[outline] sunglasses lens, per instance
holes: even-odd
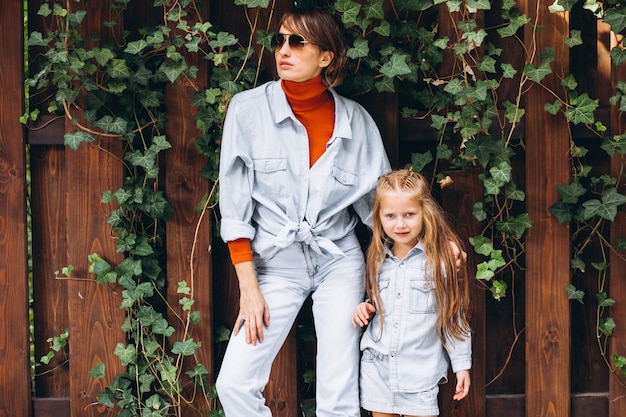
[[[287,35],[276,33],[272,38],[271,44],[274,49],[281,48],[287,39],[287,41],[291,49],[302,49],[306,43],[304,36],[295,34]]]
[[[304,47],[305,43],[306,43],[304,38],[300,35],[293,34],[289,36],[289,42],[290,48],[295,49],[300,49]]]
[[[283,34],[277,33],[272,37],[272,41],[271,43],[273,47],[274,48],[278,48],[282,47],[282,46],[285,41],[285,37]]]

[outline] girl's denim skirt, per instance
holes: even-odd
[[[421,392],[404,392],[392,391],[389,384],[389,360],[388,356],[367,348],[362,354],[360,376],[360,395],[361,407],[369,411],[394,414],[417,416],[439,416],[438,397],[439,388],[437,384],[429,390]]]

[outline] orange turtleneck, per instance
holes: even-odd
[[[335,112],[335,105],[332,95],[321,82],[321,75],[308,81],[302,82],[296,82],[281,80],[281,86],[295,116],[304,126],[308,134],[309,146],[309,163],[311,168],[326,150],[326,144],[332,135],[334,128]],[[232,264],[253,260],[249,238],[240,238],[228,243]]]

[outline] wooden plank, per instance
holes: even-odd
[[[0,315],[2,322],[0,329],[0,417],[29,416],[31,411],[30,390],[30,373],[29,324],[28,305],[29,301],[27,255],[26,198],[26,168],[23,129],[19,119],[24,107],[23,68],[23,16],[24,12],[22,0],[5,0],[0,3],[0,60],[3,64],[0,80],[0,163]]]
[[[33,397],[33,417],[68,417],[70,414],[70,397],[43,398]]]
[[[297,344],[295,332],[291,331],[285,343],[279,352],[272,368],[269,382],[264,392],[266,403],[271,409],[274,417],[292,417],[298,415],[298,383],[296,349]],[[223,319],[226,326],[231,329],[237,314],[239,302],[239,293],[236,275],[231,267],[227,248],[223,247],[220,256],[214,258],[222,265],[218,267],[216,274],[218,281],[215,296],[217,303],[223,307],[226,313]],[[243,7],[234,6],[232,2],[211,2],[211,20],[219,23],[227,31],[234,34],[243,40],[248,39],[249,29]],[[290,9],[293,3],[286,0],[277,0],[274,5],[272,13],[268,13],[271,8],[260,13],[257,25],[258,29],[277,29],[276,25],[284,10]],[[263,56],[263,65],[267,69],[266,78],[273,78],[276,74],[273,54],[266,52]],[[259,84],[265,80],[261,79]]]
[[[591,392],[582,394],[573,394],[571,398],[571,417],[600,417],[608,415],[609,402],[608,393],[604,392]],[[517,395],[488,395],[486,399],[487,411],[486,417],[521,417],[525,416],[525,406],[526,398],[522,393]]]
[[[35,356],[37,360],[50,351],[50,345],[46,339],[60,335],[69,325],[67,290],[67,280],[55,280],[55,272],[67,265],[65,207],[66,190],[65,171],[65,148],[60,146],[46,147],[32,147],[30,160],[32,197],[31,199],[33,266],[33,311],[35,319],[34,333]],[[36,367],[35,394],[41,397],[65,397],[69,395],[69,366],[63,354],[58,353],[48,365],[43,365]]]
[[[560,225],[547,209],[560,199],[556,185],[569,182],[569,137],[567,121],[562,115],[552,116],[544,111],[544,103],[555,100],[546,90],[561,91],[559,76],[569,72],[569,52],[564,42],[568,35],[568,17],[566,13],[550,14],[545,3],[538,0],[525,0],[519,3],[521,11],[540,26],[542,30],[533,31],[533,26],[525,27],[524,40],[527,50],[541,52],[547,47],[553,47],[556,59],[552,67],[553,73],[542,80],[546,88],[535,86],[525,95],[526,125],[526,196],[527,210],[533,226],[527,233],[526,250],[526,413],[528,417],[544,416],[567,417],[570,411],[570,308],[565,289],[570,280],[569,225]]]
[[[626,280],[626,261],[624,261],[624,251],[621,251],[619,256],[612,251],[610,255],[609,275],[610,289],[609,296],[617,301],[611,309],[609,314],[615,320],[616,330],[609,340],[610,345],[609,349],[611,354],[615,354],[619,356],[626,356]],[[613,369],[616,373],[610,375],[609,386],[609,417],[621,417],[626,415],[626,378],[613,365]],[[626,186],[624,182],[624,169],[626,162],[623,155],[615,155],[611,161],[611,174],[621,182],[618,191],[622,194],[626,194]],[[617,237],[626,238],[626,216],[623,206],[611,226],[610,236],[612,245]],[[611,106],[611,122],[609,131],[611,135],[623,134],[626,119],[616,106]],[[611,82],[615,92],[617,82],[626,80],[626,66],[622,65],[612,68]],[[617,43],[612,33],[610,47],[614,47]]]
[[[169,340],[170,344],[192,338],[203,345],[196,356],[187,358],[184,362],[185,369],[191,370],[196,362],[202,363],[210,373],[209,378],[210,384],[214,383],[213,366],[212,308],[211,237],[210,219],[213,214],[211,210],[200,213],[196,207],[210,190],[211,184],[199,174],[206,161],[206,157],[200,155],[194,143],[200,135],[194,122],[195,109],[191,106],[194,92],[206,88],[208,80],[208,61],[199,55],[186,53],[185,57],[188,66],[198,67],[197,79],[179,80],[166,88],[167,125],[166,130],[167,137],[173,148],[165,153],[165,196],[174,209],[174,214],[167,224],[167,291],[168,305],[175,310],[168,313],[168,321],[177,330]],[[189,324],[176,318],[188,319],[188,313],[183,311],[179,301],[182,295],[177,293],[178,282],[185,281],[192,290],[188,296],[194,299],[193,311],[199,311],[202,323],[189,328]],[[183,404],[182,415],[189,416],[207,415],[212,406],[211,400],[204,395],[197,395],[192,408]],[[186,396],[190,399],[193,392],[190,385]],[[206,22],[208,10],[204,9],[203,17]]]
[[[454,416],[480,417],[485,415],[485,404],[486,382],[485,362],[487,341],[486,336],[486,292],[484,286],[475,279],[474,274],[476,267],[477,261],[469,243],[469,238],[478,235],[481,227],[472,215],[473,203],[483,196],[482,185],[475,170],[470,172],[453,175],[454,183],[442,190],[442,205],[452,220],[456,230],[465,246],[465,250],[468,254],[468,264],[471,294],[471,301],[470,324],[472,328],[472,361],[470,394],[467,398],[457,403],[452,401],[456,379],[455,375],[450,370],[447,384],[442,387],[440,395],[441,415]]]
[[[116,191],[123,184],[124,174],[123,167],[118,158],[122,151],[122,141],[98,138],[90,145],[83,144],[77,151],[66,151],[66,170],[67,192],[65,207],[68,262],[74,266],[73,279],[67,283],[70,323],[70,357],[74,358],[70,365],[70,383],[71,417],[81,417],[115,415],[117,410],[97,405],[97,394],[104,390],[114,377],[124,371],[114,351],[117,343],[125,343],[125,334],[120,330],[126,315],[120,306],[122,300],[120,287],[96,284],[94,275],[88,273],[87,256],[92,253],[97,253],[113,265],[120,263],[124,256],[116,251],[116,243],[106,219],[116,206],[101,203],[102,192],[106,190]],[[104,26],[104,22],[116,20],[109,6],[110,1],[85,3],[86,16],[80,29],[86,42],[85,48],[93,48],[92,35],[97,34],[103,43],[111,39],[111,29]],[[106,378],[96,380],[90,377],[89,372],[97,363],[104,363],[106,370]],[[84,124],[78,111],[73,109],[72,117]],[[74,131],[74,125],[66,119],[66,131]],[[121,32],[122,26],[119,21],[115,30]],[[121,33],[117,33],[117,39],[121,39]]]

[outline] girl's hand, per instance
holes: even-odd
[[[467,396],[469,392],[470,384],[471,384],[469,371],[465,370],[466,371],[462,371],[456,372],[456,380],[455,393],[453,396],[453,400],[459,401]]]
[[[352,316],[352,323],[353,327],[365,327],[369,322],[374,315],[376,311],[375,307],[371,303],[365,302],[361,302],[355,309]]]

